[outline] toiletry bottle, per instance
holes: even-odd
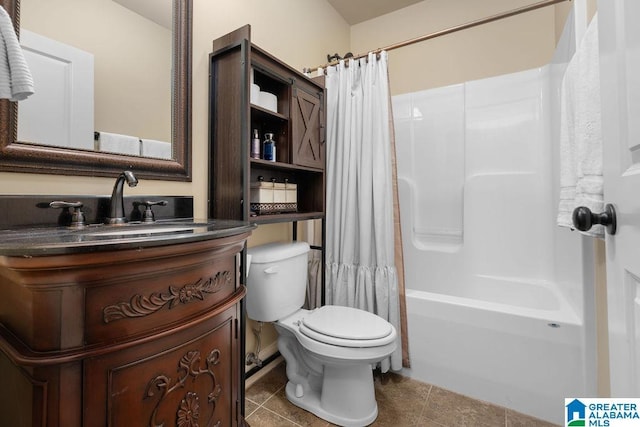
[[[263,144],[263,159],[270,161],[276,161],[276,149],[275,142],[273,139],[274,133],[265,133],[265,140]]]
[[[250,157],[257,159],[260,159],[260,146],[261,144],[258,131],[259,130],[255,129],[253,131],[253,137],[251,143]]]

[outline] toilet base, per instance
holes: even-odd
[[[291,403],[314,414],[319,417],[337,425],[349,427],[357,427],[369,425],[377,418],[378,412],[374,389],[372,368],[370,364],[365,363],[361,364],[350,364],[342,366],[335,366],[325,365],[321,390],[308,389],[302,396],[297,397],[296,392],[300,394],[300,388],[289,380],[286,387],[286,396]]]

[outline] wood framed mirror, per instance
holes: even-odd
[[[89,150],[43,145],[35,141],[19,141],[18,134],[19,103],[4,99],[0,99],[0,171],[7,172],[93,176],[113,176],[126,169],[133,170],[139,178],[164,180],[191,181],[191,100],[192,16],[192,0],[172,0],[173,15],[172,26],[172,45],[171,87],[171,159],[162,159]],[[20,0],[0,0],[1,4],[12,19],[18,33],[20,29]]]

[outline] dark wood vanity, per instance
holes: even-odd
[[[0,243],[0,340],[0,425],[16,427],[27,426],[223,426],[242,425],[241,405],[240,302],[246,291],[240,280],[239,256],[252,229],[248,224],[238,222],[232,227],[205,230],[202,237],[190,236],[165,242],[159,236],[148,246],[134,236],[112,247],[84,245],[82,232],[75,234],[59,229],[61,245],[49,245],[50,255],[44,245],[25,245],[24,255],[6,249],[10,245]],[[65,240],[76,242],[64,249]]]

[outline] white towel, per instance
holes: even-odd
[[[573,228],[572,213],[576,207],[585,206],[595,213],[604,211],[603,192],[602,138],[601,125],[598,35],[597,13],[592,20],[576,52],[567,67],[562,83],[560,105],[561,109],[560,128],[560,197],[558,217],[558,225]],[[596,225],[583,234],[596,237],[604,237],[604,226]]]
[[[15,101],[20,101],[25,99],[34,93],[34,86],[33,79],[24,56],[16,35],[11,18],[4,8],[0,5],[0,98]]]
[[[141,151],[140,146],[140,140],[138,137],[105,132],[100,132],[98,140],[98,151],[107,152],[130,155],[139,156]]]
[[[148,157],[164,159],[172,159],[172,146],[170,142],[146,139],[142,138],[141,141],[141,156]]]

